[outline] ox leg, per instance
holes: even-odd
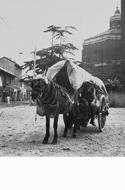
[[[48,116],[46,116],[46,133],[42,143],[45,144],[49,143],[48,142],[48,141],[50,134],[50,117]]]
[[[58,123],[58,119],[59,115],[58,115],[54,117],[54,127],[53,125],[54,129],[54,137],[52,143],[53,144],[57,144],[57,140],[58,136],[57,131]]]
[[[68,128],[69,130],[72,126],[72,119],[70,113],[69,115],[65,114],[64,113],[63,118],[65,126],[64,130],[63,137],[67,137]]]
[[[76,134],[77,130],[79,127],[79,125],[75,123],[74,125],[72,137],[75,138],[76,138]]]
[[[63,118],[65,126],[64,130],[63,137],[67,137],[68,125],[68,116],[65,114],[63,114]]]

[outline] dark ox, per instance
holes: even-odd
[[[36,102],[37,104],[37,113],[42,116],[45,116],[46,118],[46,132],[45,136],[43,140],[43,144],[47,144],[50,134],[50,118],[53,117],[54,119],[54,125],[53,123],[54,131],[54,135],[53,139],[52,144],[56,144],[57,143],[58,133],[57,134],[58,120],[59,114],[63,114],[64,121],[65,125],[64,136],[66,136],[68,127],[69,125],[69,119],[67,116],[71,111],[73,103],[72,102],[66,90],[62,87],[54,82],[53,81],[49,82],[44,78],[40,78],[42,79],[34,79],[32,82],[31,86],[32,90],[31,94],[32,100]]]

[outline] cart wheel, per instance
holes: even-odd
[[[102,99],[102,101],[98,115],[98,121],[99,131],[102,132],[104,128],[106,120],[106,104],[105,99]]]

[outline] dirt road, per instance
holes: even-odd
[[[24,105],[22,106],[1,108],[0,111],[0,156],[125,156],[125,108],[110,108],[110,114],[108,118],[106,124],[105,129],[102,134],[98,132],[98,128],[90,125],[86,128],[82,128],[78,131],[77,138],[73,139],[71,136],[71,130],[70,130],[66,139],[62,137],[64,126],[63,121],[60,115],[58,131],[59,135],[58,144],[56,145],[51,145],[53,134],[53,129],[51,126],[51,136],[49,140],[49,145],[43,145],[42,142],[45,132],[45,119],[38,117],[36,123],[34,119],[35,117],[35,106]]]

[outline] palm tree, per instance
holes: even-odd
[[[60,39],[60,45],[61,45],[64,38],[65,38],[65,34],[67,34],[71,35],[72,33],[64,29],[59,29],[61,30],[58,30],[56,35],[55,36],[56,39]]]
[[[53,48],[54,42],[55,33],[60,29],[61,29],[61,27],[52,25],[48,27],[47,28],[44,32],[51,32],[52,34],[51,44]]]
[[[59,39],[60,41],[60,57],[62,55],[63,56],[64,51],[62,50],[67,49],[69,49],[69,45],[68,47],[69,44],[65,45],[61,43],[66,39],[66,35],[68,34],[69,35],[73,35],[71,34],[73,33],[68,30],[70,29],[74,30],[72,29],[77,30],[75,27],[71,26],[67,26],[63,29],[64,28],[60,28],[56,31],[55,35],[55,39]],[[73,45],[72,46],[70,50],[72,49]]]
[[[71,34],[73,33],[68,30],[71,29],[77,30],[75,27],[71,26],[67,26],[63,29],[59,28],[56,32],[58,34],[55,34],[55,38],[58,39],[60,39],[60,46],[62,43],[63,39],[67,38],[66,37],[66,34],[73,35]]]
[[[76,31],[76,28],[71,26],[67,26],[63,29],[62,27],[52,25],[48,27],[47,28],[44,32],[50,32],[52,33],[51,46],[45,49],[40,50],[36,52],[36,55],[39,56],[39,59],[36,60],[36,64],[35,69],[37,74],[42,73],[45,71],[47,71],[48,67],[49,67],[58,62],[62,60],[65,60],[66,58],[64,55],[64,53],[66,53],[74,55],[73,52],[74,50],[78,50],[73,44],[69,43],[64,44],[63,41],[67,34],[70,35],[72,35],[72,32],[68,30],[72,29],[71,30],[75,29]],[[27,72],[33,70],[34,61],[33,60],[31,61],[26,61],[24,65],[22,67],[23,69],[27,69]],[[54,39],[59,39],[60,43],[58,44],[54,44]],[[33,51],[32,53],[34,53]]]

